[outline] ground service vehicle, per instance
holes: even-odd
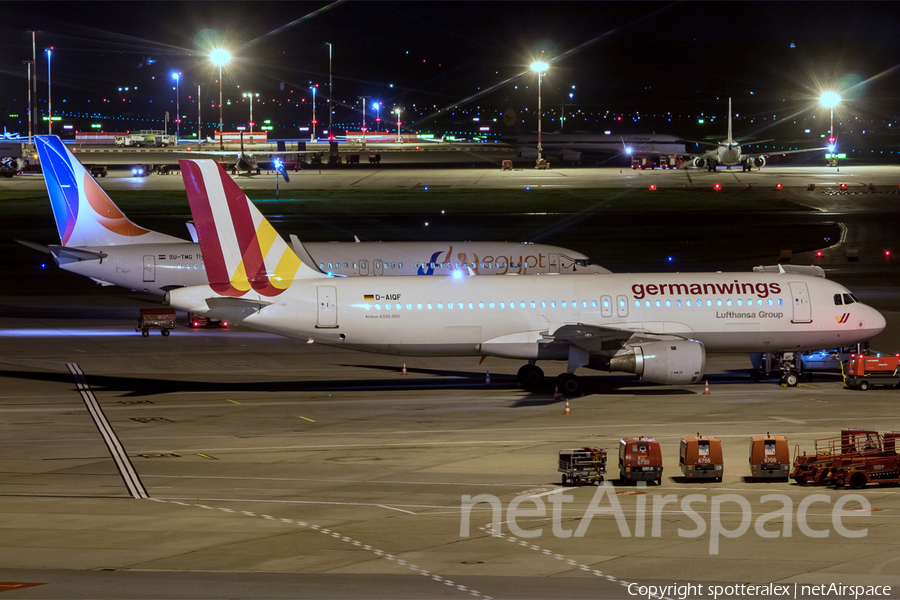
[[[864,453],[842,459],[839,466],[834,467],[828,477],[836,487],[848,486],[854,489],[860,489],[869,483],[890,484],[900,483],[900,457],[897,453],[896,442],[900,437],[900,432],[891,432],[883,435],[883,444],[879,452],[873,451]]]
[[[586,447],[578,449],[560,450],[558,458],[558,472],[562,473],[562,485],[566,485],[570,482],[576,486],[583,482],[602,484],[606,472],[607,454],[605,449]]]
[[[888,356],[865,354],[855,354],[850,357],[844,380],[847,387],[864,391],[873,385],[890,386],[900,385],[900,355]]]
[[[679,462],[682,473],[685,477],[692,479],[715,479],[721,482],[724,468],[721,443],[716,437],[698,436],[682,438],[680,446]]]
[[[829,475],[833,473],[834,467],[839,466],[841,460],[854,457],[880,452],[882,445],[881,436],[876,432],[871,430],[847,429],[841,431],[840,437],[815,440],[813,454],[799,454],[799,444],[795,449],[791,475],[795,482],[802,484],[819,483],[827,483]]]
[[[212,319],[211,319],[203,315],[188,312],[188,321],[191,328],[222,328],[224,329],[228,327],[228,322]]]
[[[749,459],[751,478],[775,478],[788,480],[790,473],[790,461],[788,441],[784,436],[772,436],[767,433],[765,436],[751,436]]]
[[[143,337],[149,336],[149,329],[154,328],[159,328],[163,336],[169,336],[169,329],[174,329],[176,325],[176,313],[175,309],[167,308],[147,308],[145,309],[140,309],[140,315],[138,325],[135,331],[140,331]]]
[[[633,170],[642,169],[640,170],[650,169],[654,169],[656,165],[653,156],[634,156],[631,160],[631,167]]]
[[[618,460],[620,482],[649,481],[655,481],[658,486],[661,482],[661,476],[663,468],[660,444],[652,438],[638,437],[620,439],[619,447],[619,455]]]
[[[167,134],[163,131],[157,130],[140,130],[129,132],[125,135],[115,136],[115,145],[122,147],[166,147],[177,143],[176,136]]]

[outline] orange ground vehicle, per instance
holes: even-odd
[[[900,457],[897,452],[896,442],[900,437],[900,433],[894,432],[882,435],[883,444],[878,453],[873,450],[857,455],[841,458],[833,467],[828,477],[836,487],[848,486],[854,489],[862,488],[868,483],[891,484],[900,483]]]
[[[721,482],[724,467],[721,443],[717,438],[709,436],[703,436],[681,438],[679,463],[682,472],[685,477],[693,479],[715,479]]]
[[[841,460],[863,455],[880,453],[882,446],[881,436],[876,432],[871,430],[847,429],[841,431],[840,437],[815,440],[814,445],[815,451],[811,454],[799,454],[799,446],[796,447],[791,473],[791,477],[798,483],[804,484],[813,483],[827,483],[829,475],[833,472],[834,468],[840,465]]]
[[[873,385],[890,386],[900,385],[900,355],[891,356],[876,354],[852,354],[848,362],[848,367],[844,379],[847,387],[864,391]]]
[[[752,478],[776,478],[788,480],[791,468],[788,441],[784,436],[772,436],[767,433],[766,435],[751,436],[749,461]]]
[[[619,445],[619,456],[618,460],[619,472],[619,478],[621,482],[648,481],[655,481],[659,486],[663,469],[660,445],[653,438],[637,437],[621,439]]]

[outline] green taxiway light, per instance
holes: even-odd
[[[52,119],[54,121],[60,121],[62,117],[58,116],[53,116]],[[44,116],[46,117],[43,117],[43,120],[48,120],[48,117]]]
[[[91,128],[97,129],[101,129],[102,127],[102,125],[100,124],[91,124]]]
[[[698,124],[704,124],[705,122],[705,120],[703,119],[698,119]]]
[[[264,121],[264,125],[265,124],[267,125],[271,123],[271,120],[268,120],[268,119]]]

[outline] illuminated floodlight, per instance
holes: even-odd
[[[180,78],[180,74],[177,72],[173,72],[171,75],[174,80],[178,81]]]
[[[214,65],[221,66],[227,64],[231,59],[232,57],[229,51],[224,49],[218,48],[211,51],[209,55],[209,58]]]
[[[462,278],[463,277],[463,273],[462,271],[457,269],[453,271],[453,278],[458,280]]]
[[[832,108],[837,105],[841,102],[841,96],[835,92],[823,92],[820,98],[820,102],[823,106],[828,108]]]
[[[532,70],[536,72],[541,73],[545,72],[549,67],[548,63],[540,61],[535,61],[530,66]]]
[[[631,155],[633,151],[633,148],[629,147],[627,147],[625,148],[625,152],[627,155]]]
[[[836,145],[832,144],[828,146],[828,149],[830,153],[834,153],[836,149]]]

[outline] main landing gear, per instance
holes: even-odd
[[[540,387],[544,382],[545,377],[542,369],[531,363],[529,363],[520,368],[517,375],[518,380],[522,387],[528,390],[532,390]],[[579,395],[581,392],[581,385],[579,379],[576,375],[568,373],[561,373],[556,380],[556,385],[560,393],[570,397]]]

